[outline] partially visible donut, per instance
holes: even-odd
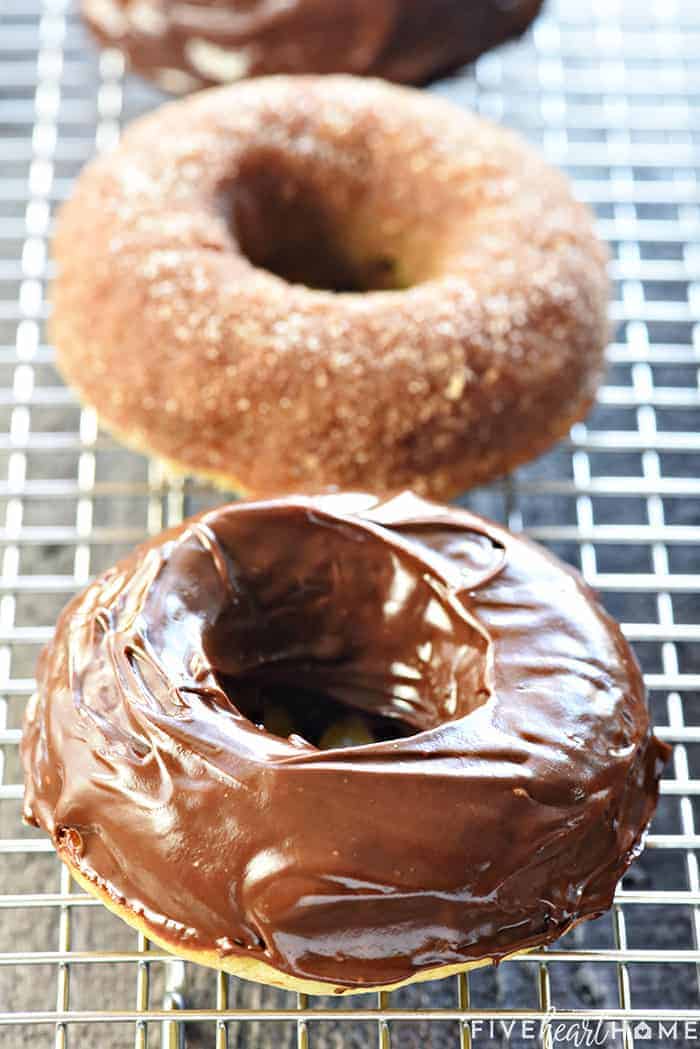
[[[133,69],[157,82],[164,90],[180,94],[201,87],[265,74],[338,73],[370,74],[408,83],[419,83],[471,60],[497,44],[524,31],[539,11],[543,0],[341,0],[197,0],[183,4],[174,0],[82,0],[82,14],[102,45],[121,48]]]
[[[607,331],[606,257],[586,209],[574,200],[567,181],[513,134],[420,91],[352,78],[270,78],[206,92],[167,106],[131,126],[118,149],[89,165],[59,217],[54,248],[58,268],[50,329],[63,375],[124,441],[229,487],[257,495],[289,490],[366,487],[385,493],[407,487],[444,497],[505,472],[547,448],[587,412],[601,375]]]
[[[572,926],[609,908],[618,880],[641,849],[669,749],[650,730],[641,675],[625,639],[579,577],[534,544],[468,512],[428,503],[406,493],[385,504],[359,494],[220,506],[158,537],[105,573],[67,606],[37,669],[37,693],[28,706],[22,745],[26,820],[45,829],[78,882],[151,939],[182,956],[250,978],[310,993],[341,993],[436,978],[554,940]],[[326,725],[335,710],[350,712],[361,726],[349,739]]]

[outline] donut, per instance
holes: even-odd
[[[166,106],[131,126],[118,149],[89,165],[60,215],[53,249],[57,267],[50,331],[62,373],[108,428],[129,445],[247,496],[357,489],[393,494],[405,488],[443,499],[496,476],[545,450],[588,411],[602,372],[608,290],[605,254],[584,207],[574,201],[566,181],[513,134],[415,89],[343,77],[264,79],[204,92]]]
[[[342,4],[319,0],[204,0],[182,4],[173,0],[82,0],[83,17],[101,45],[121,49],[133,69],[156,82],[163,90],[178,94],[251,76],[272,74],[337,73],[370,74],[401,82],[420,83],[478,57],[481,53],[524,31],[537,15],[543,0],[343,0]]]
[[[578,575],[541,548],[470,512],[425,501],[408,492],[383,502],[367,495],[343,493],[224,505],[190,520],[141,547],[69,603],[38,666],[37,691],[27,710],[21,750],[25,773],[25,819],[50,833],[59,855],[79,884],[159,945],[183,957],[245,977],[303,992],[342,994],[433,979],[542,945],[610,906],[617,882],[641,849],[669,748],[651,734],[640,671],[622,634]]]

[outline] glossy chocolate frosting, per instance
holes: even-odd
[[[403,495],[383,504],[357,494],[228,505],[201,515],[140,548],[68,604],[38,667],[38,692],[28,709],[22,748],[26,778],[25,817],[50,832],[61,856],[141,917],[148,928],[174,947],[258,958],[288,974],[342,987],[387,985],[443,965],[493,958],[554,939],[574,923],[607,909],[620,876],[640,850],[668,748],[651,734],[639,669],[624,638],[577,574],[531,543],[476,515]],[[278,737],[242,713],[302,692],[366,715],[371,730],[384,725],[387,738],[368,745],[322,750],[298,733]]]
[[[543,0],[344,0],[339,4],[321,0],[82,0],[83,15],[100,42],[123,49],[135,69],[178,93],[247,76],[281,73],[321,73],[344,72],[374,75],[401,82],[417,83],[471,60],[493,46],[525,30],[540,9]]]

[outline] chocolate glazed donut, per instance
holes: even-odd
[[[497,44],[524,31],[538,13],[543,0],[343,0],[341,4],[320,0],[196,0],[82,0],[83,16],[101,44],[121,48],[133,69],[156,81],[165,90],[179,93],[255,75],[285,73],[322,73],[345,72],[374,75],[401,82],[420,83],[471,60]]]
[[[641,849],[668,749],[651,734],[639,669],[622,635],[578,576],[540,548],[469,512],[440,506],[405,494],[381,505],[368,496],[303,497],[221,507],[193,519],[137,550],[69,603],[39,664],[37,693],[28,709],[22,746],[26,783],[25,818],[47,830],[78,882],[158,943],[188,958],[269,983],[308,991],[344,993],[440,976],[552,941],[576,923],[609,908],[618,879]],[[375,742],[361,746],[320,750],[308,712],[315,705],[322,719],[338,707],[364,715]],[[296,719],[292,729],[271,731],[272,710],[281,700]]]

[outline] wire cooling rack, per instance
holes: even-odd
[[[521,527],[581,568],[625,626],[643,665],[659,734],[676,745],[646,853],[625,880],[611,913],[574,931],[552,948],[459,979],[342,1001],[293,996],[169,960],[71,885],[45,838],[21,824],[20,725],[37,655],[65,599],[136,541],[221,497],[189,482],[169,482],[158,467],[117,447],[61,385],[45,340],[47,249],[53,211],[88,156],[115,143],[122,120],[153,105],[159,96],[123,72],[120,56],[92,49],[68,0],[0,0],[0,830],[0,1047],[214,1047],[434,1049],[538,1045],[688,1045],[700,1036],[698,983],[700,915],[698,804],[700,797],[700,458],[700,198],[700,9],[695,0],[561,0],[551,5],[526,39],[492,54],[436,89],[522,130],[575,178],[579,195],[596,209],[601,232],[611,243],[616,291],[609,375],[593,414],[557,450],[508,481],[468,496],[469,505]]]

